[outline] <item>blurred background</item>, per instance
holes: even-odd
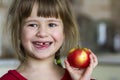
[[[92,76],[98,80],[120,80],[120,75],[119,77],[120,71],[120,0],[70,0],[71,4],[72,2],[72,7],[75,13],[76,17],[79,27],[80,35],[81,39],[81,43],[80,43],[82,47],[86,47],[89,48],[97,55],[99,63],[97,67],[95,69]],[[16,54],[15,54],[13,49],[12,49],[9,37],[5,31],[2,29],[6,26],[5,24],[7,12],[10,5],[13,0],[0,0],[0,77],[10,69],[14,69],[19,65],[19,61],[16,58]]]

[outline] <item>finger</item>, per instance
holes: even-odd
[[[85,70],[85,75],[91,75],[93,71],[94,67],[95,68],[97,64],[97,57],[93,54],[95,53],[91,52],[90,57],[90,63],[89,67]]]
[[[90,63],[87,69],[86,70],[85,74],[88,75],[86,74],[91,74],[93,70],[93,62],[94,64],[93,59],[91,54],[90,57]]]
[[[97,56],[92,52],[91,54],[91,58],[92,62],[94,68],[97,66],[98,62]]]
[[[70,72],[71,73],[72,72],[72,68],[71,67],[66,58],[65,60],[64,63],[65,61],[65,66],[69,73]]]
[[[98,62],[97,56],[89,49],[90,53],[91,52],[90,56],[91,54],[91,59],[92,61],[91,62],[94,68],[97,66]]]
[[[68,71],[70,75],[73,80],[77,80],[81,77],[81,73],[82,75],[84,71],[81,69],[70,66],[69,62],[66,60],[65,61],[65,66]]]
[[[93,67],[94,65],[94,61],[92,53],[90,55],[90,66],[88,67],[95,68]]]

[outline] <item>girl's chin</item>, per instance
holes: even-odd
[[[33,58],[37,60],[42,60],[47,59],[53,56],[54,58],[54,55],[47,55],[43,54],[39,55],[41,54],[37,54],[30,57]]]

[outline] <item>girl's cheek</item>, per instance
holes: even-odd
[[[63,39],[64,37],[64,36],[63,32],[62,32],[57,31],[53,33],[53,36],[57,38],[58,39]]]

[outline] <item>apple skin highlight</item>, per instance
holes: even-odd
[[[71,49],[67,57],[67,59],[70,65],[76,68],[87,68],[89,66],[90,62],[90,53],[89,49],[85,48],[75,48]]]

